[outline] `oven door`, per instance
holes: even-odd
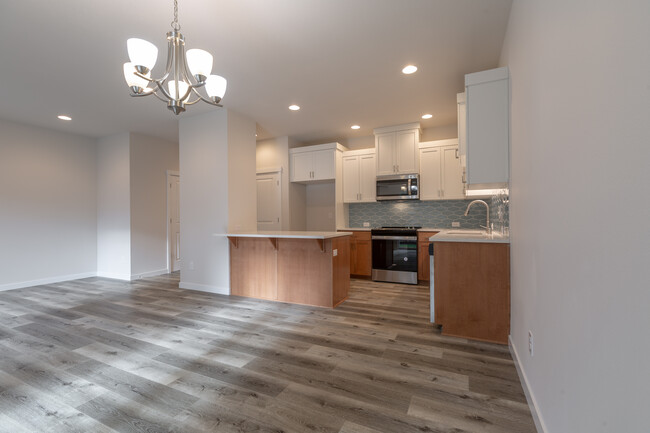
[[[413,284],[417,284],[417,236],[372,236],[372,279],[378,281],[384,281]]]

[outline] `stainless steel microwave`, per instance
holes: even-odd
[[[380,201],[385,200],[418,200],[420,196],[419,191],[419,174],[408,174],[406,175],[394,175],[378,176],[376,186],[376,200]]]

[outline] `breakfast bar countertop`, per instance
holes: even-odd
[[[215,236],[240,237],[257,238],[275,238],[298,239],[319,239],[323,240],[347,236],[351,236],[352,232],[318,231],[243,231],[241,232],[230,232],[226,234],[215,234]]]

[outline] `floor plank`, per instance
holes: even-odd
[[[333,433],[422,432],[534,433],[534,425],[508,347],[444,336],[429,321],[429,287],[352,280],[349,299],[334,310],[179,289],[179,273],[127,282],[96,277],[0,292],[0,432],[206,432],[329,432]]]

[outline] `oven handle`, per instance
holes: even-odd
[[[372,241],[373,240],[402,240],[413,241],[417,241],[417,236],[371,236]]]

